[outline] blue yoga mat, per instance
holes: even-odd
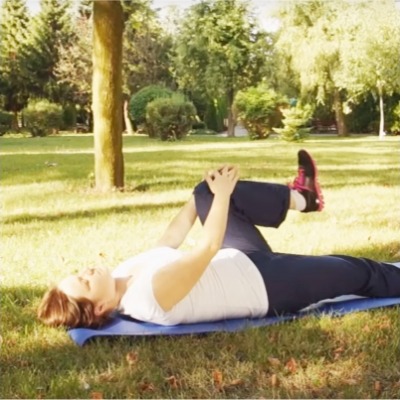
[[[400,297],[392,298],[363,298],[358,296],[348,295],[322,301],[294,314],[289,314],[282,316],[251,319],[247,318],[190,324],[186,324],[171,326],[165,326],[133,320],[124,316],[115,315],[106,325],[98,329],[80,328],[71,329],[68,332],[70,336],[78,345],[82,346],[92,338],[106,336],[143,336],[195,334],[208,333],[220,331],[231,332],[239,331],[248,328],[266,326],[303,317],[309,315],[322,315],[339,316],[353,312],[391,306],[400,304]],[[400,268],[400,262],[393,263],[396,267]]]
[[[197,334],[220,331],[231,332],[239,331],[248,328],[265,326],[295,319],[308,315],[316,315],[327,314],[333,316],[338,316],[357,311],[369,310],[375,308],[391,306],[400,304],[400,298],[354,298],[354,296],[341,296],[341,298],[352,298],[349,300],[338,300],[327,302],[323,302],[319,305],[297,313],[278,317],[268,317],[253,319],[244,318],[242,319],[233,319],[221,321],[200,323],[171,326],[163,326],[150,323],[141,322],[116,316],[106,325],[99,329],[78,328],[69,330],[68,332],[70,336],[78,345],[82,346],[89,340],[96,337],[109,336],[142,336],[165,335],[174,335]]]

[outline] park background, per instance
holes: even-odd
[[[2,0],[0,18],[0,151],[2,160],[1,333],[0,398],[399,398],[400,389],[400,326],[397,308],[352,314],[341,318],[307,318],[292,323],[234,333],[221,333],[202,336],[99,340],[79,349],[62,329],[50,329],[37,322],[35,312],[47,285],[83,267],[101,264],[111,267],[154,244],[207,168],[226,163],[239,164],[242,178],[287,183],[296,175],[297,151],[306,147],[318,162],[326,203],[325,212],[309,214],[292,213],[280,230],[262,229],[273,249],[282,252],[313,254],[341,253],[399,262],[399,202],[400,44],[399,3],[392,1],[277,1],[268,3],[213,0],[170,9],[161,3],[117,1],[90,2]],[[99,82],[91,79],[95,70],[121,72],[116,86],[108,74]],[[110,7],[108,17],[120,18],[119,30],[101,15],[101,7]],[[190,248],[199,236],[198,224],[183,246]],[[95,22],[104,35],[92,35]],[[105,55],[92,57],[93,50],[101,48]],[[118,32],[122,45],[118,56]],[[114,156],[104,159],[104,151]]]

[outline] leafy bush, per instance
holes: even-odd
[[[273,127],[277,127],[281,125],[282,116],[279,107],[287,102],[273,90],[261,85],[256,87],[252,87],[237,94],[235,101],[235,107],[238,114],[238,118],[243,124],[248,131],[251,139],[258,139],[267,138],[272,131]]]
[[[284,126],[283,128],[273,128],[279,135],[281,139],[288,141],[300,141],[308,137],[310,132],[311,128],[306,126],[310,119],[312,114],[312,108],[309,106],[302,106],[298,104],[294,107],[284,109],[282,111],[284,118],[283,120]]]
[[[188,101],[181,94],[175,94],[169,98],[160,98],[155,100],[148,104],[146,115],[146,123],[152,133],[153,137],[159,137],[163,140],[175,140],[183,138],[190,131],[192,124],[195,120],[196,116],[196,110],[192,102]]]
[[[12,121],[13,117],[12,113],[0,110],[0,135],[2,135],[7,132],[11,130],[12,126]]]
[[[59,130],[63,123],[63,111],[61,106],[43,99],[44,100],[31,101],[23,112],[25,122],[26,126],[33,136],[45,136],[56,130]]]
[[[393,122],[391,123],[390,130],[393,133],[400,133],[400,101],[397,106],[394,108],[392,112],[393,116]]]
[[[67,130],[73,128],[75,128],[77,121],[77,111],[75,107],[75,105],[69,104],[65,106],[64,105],[62,118],[63,120],[63,129]]]
[[[130,118],[135,122],[136,126],[145,122],[146,118],[146,108],[149,103],[158,98],[171,97],[173,93],[171,90],[163,86],[155,85],[151,85],[141,89],[131,97],[129,104],[129,110]]]

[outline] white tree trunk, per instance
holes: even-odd
[[[379,87],[379,99],[380,115],[379,134],[379,139],[382,140],[385,138],[384,123],[384,109],[382,89],[383,88]]]

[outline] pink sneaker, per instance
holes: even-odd
[[[306,198],[306,207],[302,212],[322,211],[324,207],[324,201],[321,189],[317,179],[318,170],[315,162],[309,153],[305,150],[300,150],[298,153],[298,174],[293,183],[288,185],[290,188],[299,192]]]

